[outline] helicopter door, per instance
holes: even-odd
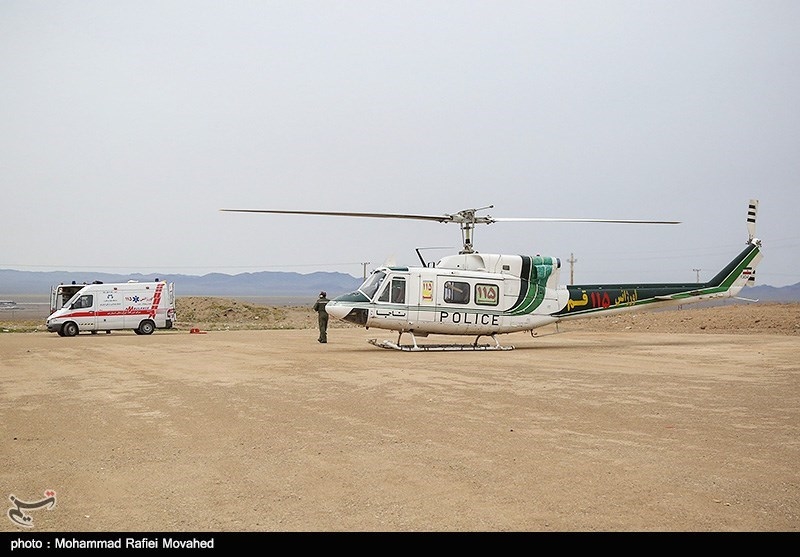
[[[399,330],[407,328],[408,320],[407,288],[407,281],[405,276],[391,276],[389,280],[384,281],[383,289],[376,300],[376,305],[374,311],[374,315],[375,319],[382,321],[387,328],[395,329]]]
[[[409,292],[409,321],[423,325],[426,323],[433,323],[435,318],[437,302],[436,299],[436,273],[423,272],[419,275],[418,280],[415,280],[415,291]]]

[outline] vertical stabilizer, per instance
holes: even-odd
[[[749,237],[748,242],[752,241],[755,236],[756,216],[757,211],[758,207],[758,199],[751,199],[749,202],[747,217],[747,225]]]

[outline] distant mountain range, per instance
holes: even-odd
[[[49,294],[53,285],[73,283],[80,284],[98,281],[106,283],[126,282],[130,280],[141,281],[164,280],[175,283],[176,296],[289,297],[310,297],[314,299],[323,289],[330,297],[355,290],[363,280],[344,273],[322,272],[303,274],[288,272],[261,272],[232,275],[213,273],[201,276],[174,274],[151,275],[74,272],[33,272],[0,269],[0,298],[11,298],[15,295]]]
[[[176,295],[181,296],[280,297],[315,297],[324,289],[330,297],[355,290],[363,280],[344,273],[320,272],[305,274],[289,272],[267,272],[245,273],[233,275],[214,273],[199,276],[176,274],[152,275],[73,272],[37,272],[0,269],[0,298],[11,298],[15,295],[49,295],[51,286],[74,281],[78,284],[100,281],[107,283],[135,281],[166,280],[175,283]],[[800,302],[800,283],[788,286],[776,287],[765,285],[747,288],[739,294],[744,298],[778,302]]]
[[[764,301],[783,302],[800,302],[800,283],[783,287],[775,287],[767,285],[761,285],[745,289],[740,294],[741,297],[757,299]]]

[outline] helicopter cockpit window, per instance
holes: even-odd
[[[364,294],[370,299],[374,296],[386,277],[385,273],[381,271],[376,271],[363,283],[359,289]]]
[[[469,303],[470,299],[470,286],[468,283],[453,281],[447,281],[444,285],[444,300],[446,303],[465,304]]]
[[[405,304],[405,278],[393,278],[391,288],[391,301],[394,303]]]
[[[405,278],[399,277],[393,277],[391,282],[381,293],[377,301],[384,302],[389,302],[397,304],[405,304],[405,297],[406,283]]]

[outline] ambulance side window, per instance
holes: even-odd
[[[92,307],[93,303],[93,295],[83,295],[79,297],[77,301],[72,305],[73,309],[77,309],[88,308]]]

